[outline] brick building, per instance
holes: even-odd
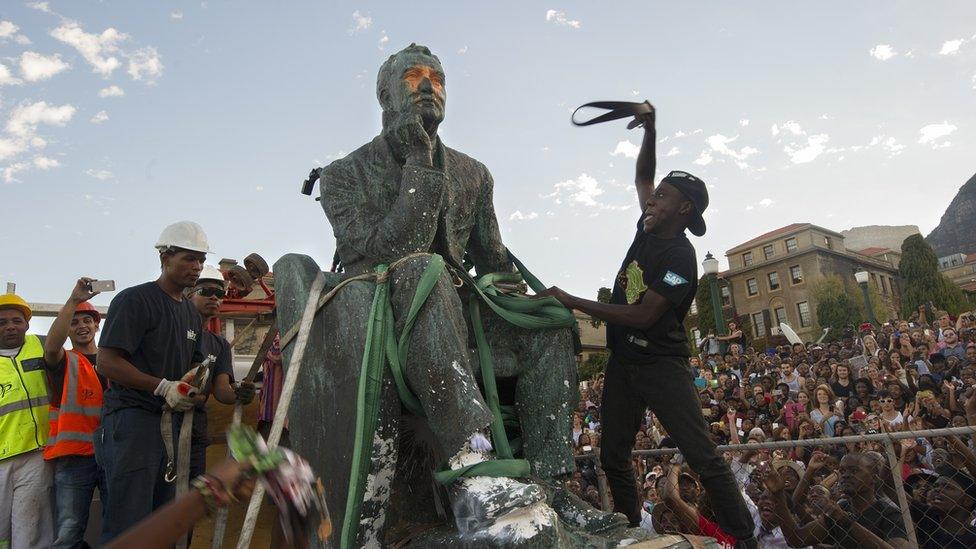
[[[731,302],[737,316],[748,319],[754,338],[763,338],[777,334],[779,323],[787,323],[805,340],[818,339],[816,305],[810,287],[830,274],[838,275],[849,291],[860,298],[860,292],[853,273],[863,269],[870,273],[872,286],[890,314],[895,316],[899,303],[898,265],[901,253],[887,248],[876,247],[855,251],[846,249],[844,235],[809,223],[794,223],[759,236],[726,251],[730,269],[721,275],[731,289]]]

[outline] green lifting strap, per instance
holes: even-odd
[[[367,327],[366,341],[357,394],[356,428],[351,473],[341,537],[341,548],[352,549],[356,540],[369,468],[370,452],[378,421],[384,362],[389,366],[401,402],[413,414],[424,417],[420,402],[407,386],[402,370],[407,358],[409,340],[417,315],[433,290],[446,264],[439,254],[432,254],[418,283],[399,338],[395,335],[395,321],[390,300],[389,269],[386,263],[376,266],[377,282]],[[527,460],[513,458],[513,446],[520,450],[522,440],[509,441],[505,432],[505,423],[516,424],[518,419],[513,407],[500,407],[491,354],[480,316],[479,298],[506,321],[526,329],[576,327],[575,315],[553,298],[531,298],[507,295],[497,289],[495,282],[519,283],[523,280],[537,293],[546,288],[509,252],[509,256],[519,273],[490,273],[476,280],[458,268],[457,273],[476,293],[469,299],[469,311],[477,345],[485,397],[493,416],[491,427],[496,453],[501,458],[456,469],[435,472],[434,477],[440,484],[448,484],[464,476],[524,477],[529,475],[530,469]]]

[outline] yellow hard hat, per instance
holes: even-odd
[[[32,311],[27,302],[15,294],[8,293],[6,294],[0,294],[0,309],[7,308],[14,308],[20,310],[24,315],[26,320],[29,321],[32,316]]]

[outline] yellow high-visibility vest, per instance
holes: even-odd
[[[49,430],[48,408],[49,404],[49,393],[46,375],[43,345],[37,336],[28,334],[18,355],[12,359],[5,356],[0,356],[0,460],[45,447]]]

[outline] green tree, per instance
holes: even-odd
[[[612,296],[612,291],[610,288],[602,287],[598,289],[597,301],[601,303],[605,303],[609,304],[611,300]],[[604,324],[603,321],[596,318],[591,318],[590,323],[594,328],[598,328]]]
[[[608,361],[609,353],[600,351],[590,354],[586,360],[581,363],[578,369],[578,376],[581,381],[586,381],[594,379],[597,374],[605,371],[606,365]]]
[[[919,233],[909,237],[903,242],[901,251],[902,255],[899,270],[899,274],[903,282],[901,298],[901,312],[903,318],[907,318],[921,305],[931,301],[935,308],[945,310],[952,314],[957,314],[967,308],[967,301],[961,289],[953,284],[948,278],[938,271],[938,258],[932,249]]]
[[[844,326],[850,325],[857,326],[864,318],[861,294],[849,291],[840,277],[832,273],[811,286],[811,293],[815,302],[815,311],[818,323],[821,328],[831,327],[833,334],[841,333]]]
[[[711,329],[715,329],[715,321],[709,283],[707,275],[704,275],[699,279],[695,299],[697,307],[697,327],[703,336]]]

